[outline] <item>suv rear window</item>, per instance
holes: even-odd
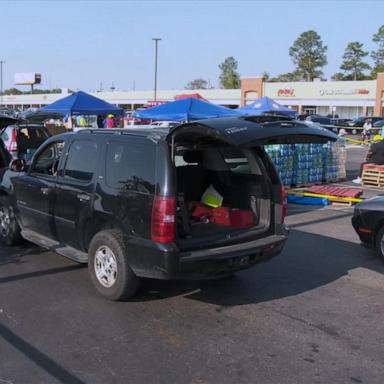
[[[145,193],[154,193],[155,173],[155,166],[156,162],[155,155],[155,146],[148,144],[113,142],[108,143],[106,162],[106,184],[110,187],[120,189]]]
[[[228,166],[230,171],[235,173],[248,174],[252,173],[250,165],[248,160],[240,149],[234,148],[221,148],[220,152],[225,162]]]

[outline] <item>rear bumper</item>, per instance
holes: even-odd
[[[131,264],[134,271],[138,276],[152,278],[171,280],[172,279],[188,280],[195,279],[212,279],[227,275],[240,270],[249,268],[260,262],[265,261],[280,253],[288,236],[288,231],[285,226],[279,226],[278,233],[264,238],[227,246],[184,252],[180,252],[176,245],[172,244],[166,246],[150,242],[145,246],[136,247],[134,254],[136,259]]]

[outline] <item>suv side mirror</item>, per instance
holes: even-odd
[[[14,159],[10,162],[9,167],[9,169],[15,172],[21,172],[25,170],[26,168],[26,161],[23,159]]]

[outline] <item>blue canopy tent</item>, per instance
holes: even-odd
[[[138,118],[154,120],[160,120],[187,121],[218,117],[239,116],[240,114],[235,110],[213,104],[209,102],[200,100],[195,98],[186,98],[164,104],[144,110],[138,111],[134,113],[134,117]]]
[[[39,111],[46,112],[55,112],[60,113],[64,116],[79,115],[105,115],[109,114],[118,115],[123,115],[123,109],[119,108],[112,104],[81,91],[79,91],[59,100],[40,109]]]
[[[237,109],[237,111],[243,115],[259,115],[265,113],[269,113],[286,115],[292,117],[296,116],[296,111],[280,104],[276,102],[272,99],[268,97],[263,97],[250,104],[243,107]]]

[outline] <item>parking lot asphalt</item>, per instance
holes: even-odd
[[[189,383],[193,384],[216,383],[383,383],[384,364],[384,263],[375,256],[374,252],[361,246],[350,224],[353,208],[344,206],[318,207],[290,205],[287,223],[292,231],[283,253],[270,261],[226,279],[202,282],[173,282],[145,280],[139,295],[130,302],[109,302],[98,295],[92,286],[85,267],[29,244],[14,248],[0,247],[0,383],[93,383]],[[348,149],[348,176],[355,175],[365,150],[358,147]],[[365,189],[365,195],[369,197],[380,192],[374,189]]]

